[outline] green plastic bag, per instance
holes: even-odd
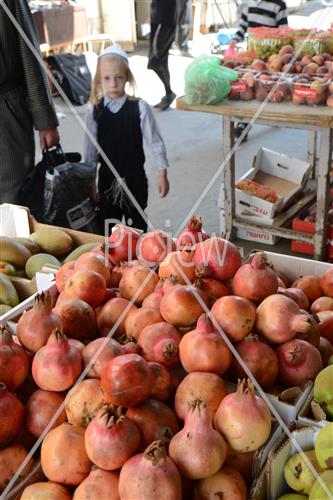
[[[215,104],[221,101],[230,91],[230,82],[237,79],[237,72],[231,69],[221,66],[221,60],[218,56],[202,55],[195,59],[188,67],[185,72],[185,97],[187,104]]]

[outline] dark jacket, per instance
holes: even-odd
[[[176,0],[152,0],[151,5],[150,14],[151,24],[162,24],[172,26],[176,24]]]

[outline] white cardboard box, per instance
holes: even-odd
[[[273,245],[280,240],[280,238],[276,236],[269,234],[262,230],[261,231],[249,229],[240,228],[236,228],[236,236],[237,238],[249,241],[253,241],[258,243],[270,245]]]
[[[237,216],[241,217],[259,217],[262,222],[265,219],[273,219],[305,185],[308,179],[310,173],[311,167],[309,163],[265,148],[261,148],[257,153],[254,160],[252,168],[238,180],[251,179],[275,189],[280,198],[276,203],[272,203],[235,188],[235,208]],[[249,220],[255,221],[253,218]]]

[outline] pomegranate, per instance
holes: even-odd
[[[210,477],[205,479],[202,479],[196,483],[194,489],[193,500],[209,500],[213,498],[222,498],[236,500],[247,500],[248,497],[246,484],[241,474],[234,468],[227,466],[223,466],[219,471]]]
[[[268,345],[260,340],[257,335],[249,335],[242,341],[236,344],[237,351],[240,356],[260,385],[265,389],[271,387],[275,382],[278,375],[278,359],[273,349]],[[232,365],[232,369],[236,379],[242,379],[247,376],[243,369],[234,357]]]
[[[111,272],[110,265],[105,263],[105,256],[99,253],[95,252],[86,252],[78,257],[75,263],[74,270],[82,269],[86,269],[94,271],[100,274],[105,278],[106,286],[110,286],[111,280]]]
[[[101,382],[101,386],[105,393],[105,397],[107,401],[118,406],[123,406],[127,408],[137,405],[147,399],[151,393],[153,381],[153,376],[152,371],[148,363],[138,354],[124,354],[113,359],[109,362],[102,373]]]
[[[100,274],[94,271],[87,269],[76,269],[74,272],[66,282],[64,292],[67,296],[76,297],[88,303],[91,307],[96,308],[103,302],[106,291],[106,282],[104,277]]]
[[[130,312],[137,309],[135,305],[130,303],[127,299],[120,297],[116,297],[106,302],[97,314],[97,323],[98,329],[101,334],[105,336],[113,334],[114,335],[125,334],[125,321]]]
[[[201,275],[203,277],[209,277],[221,280],[226,280],[232,278],[237,270],[241,265],[241,256],[239,251],[235,245],[225,239],[218,237],[211,237],[205,241],[197,244],[194,259],[195,267],[200,269]]]
[[[195,251],[194,249],[186,248],[184,250],[180,250],[173,252],[168,253],[159,266],[158,276],[163,279],[172,276],[181,284],[187,284],[192,283],[195,279],[195,266],[193,260],[193,258]]]
[[[304,292],[308,298],[309,302],[311,303],[324,294],[322,289],[320,285],[320,278],[316,276],[312,275],[304,275],[295,281],[291,286],[294,287],[299,288],[304,291]]]
[[[110,338],[103,338],[105,337],[96,339],[88,344],[81,352],[83,362],[85,369],[88,369],[87,376],[93,378],[95,377],[100,378],[103,371],[109,361],[115,357],[123,354],[123,349],[119,342],[114,339]]]
[[[214,418],[214,427],[221,432],[233,450],[244,452],[254,451],[264,444],[267,440],[271,431],[271,416],[268,407],[261,397],[255,395],[254,388],[250,380],[243,379],[238,385],[236,392],[227,395],[221,402]],[[249,428],[249,422],[251,422],[251,426]]]
[[[317,314],[317,316],[319,319],[320,336],[324,337],[330,341],[333,342],[333,311],[322,311]]]
[[[150,307],[151,308],[160,309],[160,303],[164,293],[163,290],[162,286],[159,286],[159,282],[154,291],[145,298],[142,303],[142,308]]]
[[[176,242],[177,250],[182,250],[188,246],[195,246],[195,244],[208,238],[203,236],[202,231],[201,233],[202,227],[202,217],[192,216],[188,222],[185,228],[178,237]]]
[[[171,393],[172,387],[171,375],[166,368],[162,364],[155,362],[150,362],[148,363],[152,370],[153,378],[153,383],[151,393],[151,397],[158,400],[163,401],[167,399]]]
[[[123,415],[121,407],[116,409],[114,406],[104,406],[91,421],[88,426],[85,433],[85,446],[89,459],[99,467],[105,470],[117,470],[138,450],[141,439],[140,433],[137,427],[133,421]]]
[[[178,467],[182,475],[190,479],[200,479],[208,477],[216,473],[224,463],[227,453],[227,446],[222,436],[213,428],[212,421],[212,417],[207,408],[206,404],[199,400],[194,400],[185,416],[184,428],[177,433],[171,440],[169,446],[169,455]]]
[[[288,297],[292,299],[297,303],[300,308],[304,310],[308,310],[310,306],[310,304],[307,296],[303,290],[299,288],[293,287],[290,288],[278,289],[278,293],[279,293]]]
[[[252,330],[255,321],[256,313],[256,309],[253,303],[246,298],[232,295],[222,297],[215,302],[211,310],[212,315],[224,332],[231,340],[235,342],[243,340]]]
[[[4,490],[22,463],[26,458],[28,454],[27,450],[22,446],[17,443],[0,450],[0,493]],[[23,470],[19,473],[18,481],[22,481],[26,477],[28,476],[30,472],[34,465],[35,461],[31,458],[30,458],[27,463]]]
[[[176,250],[176,245],[170,235],[163,231],[158,229],[145,233],[147,234],[142,235],[138,243],[137,250],[139,261],[143,264],[150,267],[154,266],[162,262],[168,253]]]
[[[43,472],[48,479],[62,484],[75,486],[82,482],[88,475],[92,465],[86,453],[84,439],[85,429],[67,423],[63,423],[48,433],[43,440],[41,448],[41,464]]]
[[[308,318],[308,321],[311,326],[311,328],[306,332],[297,333],[295,337],[293,338],[299,338],[297,339],[305,340],[313,345],[317,348],[319,347],[320,336],[320,332],[319,317],[316,315],[312,315],[306,311],[302,310],[299,310]]]
[[[258,333],[273,343],[283,343],[293,338],[298,333],[306,333],[310,331],[312,326],[307,315],[301,314],[299,307],[295,301],[283,295],[275,294],[267,298],[258,306],[256,314],[256,321],[255,328]]]
[[[60,303],[60,305],[56,304],[54,311],[59,317],[61,321],[63,333],[68,337],[75,339],[93,339],[96,335],[96,316],[92,307],[84,301],[74,297],[69,297]]]
[[[317,375],[323,368],[322,359],[319,350],[309,343],[305,341],[297,339],[293,339],[277,347],[275,350],[278,360],[279,366],[279,373],[278,378],[280,382],[288,387],[300,386],[307,380],[314,380]]]
[[[152,399],[148,399],[140,404],[127,410],[126,415],[129,419],[135,423],[141,434],[141,449],[145,449],[148,445],[157,440],[161,440],[167,444],[174,435],[179,431],[179,427],[175,413],[167,406],[162,402]]]
[[[83,427],[87,427],[88,425],[103,405],[105,405],[104,394],[101,388],[100,381],[99,379],[85,379],[75,386],[67,393],[65,401],[65,407],[67,419],[70,424]]]
[[[148,361],[155,361],[169,367],[175,366],[179,360],[178,352],[179,344],[181,340],[181,336],[178,330],[173,326],[165,322],[158,322],[144,327],[139,335],[137,343],[142,349],[142,356]]]
[[[0,434],[0,448],[2,448],[12,441],[19,433],[23,424],[24,412],[24,408],[22,404],[15,395],[8,391],[4,383],[0,382],[0,413],[1,417]]]
[[[40,437],[48,424],[50,424],[49,431],[66,421],[66,415],[63,403],[65,399],[65,395],[60,393],[38,389],[30,397],[26,405],[25,414],[25,427],[34,437]]]
[[[333,311],[333,298],[331,297],[322,296],[315,300],[311,305],[311,306],[310,310],[312,314],[315,314],[319,312],[326,311]]]
[[[188,408],[192,401],[197,400],[204,401],[211,416],[214,417],[214,416],[219,405],[223,398],[228,394],[224,383],[222,379],[214,373],[196,372],[191,372],[181,381],[176,390],[174,405],[176,414],[180,419],[184,420]]]
[[[64,290],[65,284],[66,282],[73,273],[74,271],[75,262],[74,261],[71,261],[64,263],[58,270],[55,275],[56,285],[57,288],[60,293]]]
[[[110,258],[112,263],[118,266],[122,261],[130,261],[136,258],[136,249],[138,241],[140,237],[140,232],[134,229],[120,225],[116,227],[116,228],[109,237],[107,246]]]
[[[226,460],[224,466],[229,466],[238,471],[247,483],[251,483],[252,474],[252,470],[254,459],[255,451],[247,452],[242,452],[236,451],[229,447],[228,446],[228,451]]]
[[[242,265],[236,272],[233,278],[233,282],[232,283],[234,294],[248,299],[258,304],[268,296],[276,293],[278,289],[278,280],[275,273],[266,263],[266,255],[261,251],[253,256],[250,263]]]
[[[323,292],[322,295],[324,295],[333,298],[333,269],[332,267],[326,271],[325,272],[322,276],[320,280],[320,285]]]
[[[29,359],[26,352],[23,347],[15,343],[12,336],[4,327],[0,326],[0,381],[6,385],[8,389],[14,391],[25,381],[29,373]]]
[[[180,284],[176,276],[171,274],[171,275],[161,279],[160,280],[157,286],[158,287],[159,285],[163,287],[162,288],[163,294],[169,291],[170,289],[175,287],[175,286]]]
[[[333,355],[333,344],[329,340],[324,337],[320,337],[319,347],[318,347],[321,354],[323,365],[323,367],[327,367],[329,358]]]
[[[82,351],[85,346],[86,345],[82,342],[76,339],[74,339],[68,338],[68,341],[71,346],[74,347],[80,351]]]
[[[203,293],[191,286],[179,285],[170,290],[165,294],[163,296],[160,305],[160,311],[162,316],[165,321],[177,327],[189,327],[195,325],[198,318],[204,311],[203,304],[207,305],[208,299]]]
[[[232,355],[220,334],[215,328],[206,314],[202,314],[198,320],[196,329],[189,332],[184,335],[179,345],[179,355],[182,365],[187,372],[209,372],[221,375],[227,371],[231,364],[232,360]]]
[[[119,483],[119,494],[121,500],[137,500],[152,499],[175,500],[181,500],[182,496],[182,489],[181,478],[178,470],[174,463],[167,455],[165,445],[160,441],[154,441],[144,452],[130,458],[123,466],[120,472]]]
[[[89,474],[80,484],[76,489],[73,496],[73,500],[90,500],[95,499],[120,500],[118,492],[119,472],[102,470],[95,466],[93,466]]]
[[[36,352],[47,343],[47,341],[51,334],[56,328],[61,329],[62,325],[60,319],[56,313],[52,311],[52,307],[51,298],[49,292],[42,292],[41,294],[37,294],[34,300],[32,309],[24,311],[17,324],[16,333],[17,336],[23,346],[30,351]]]
[[[137,340],[141,331],[147,326],[162,321],[163,319],[160,313],[159,308],[158,309],[150,307],[145,307],[138,309],[133,309],[127,316],[125,322],[125,326],[126,334],[129,339],[133,338]]]
[[[72,497],[68,490],[63,486],[54,482],[37,482],[30,485],[25,488],[19,500],[36,500],[34,499],[43,500],[71,500]]]
[[[82,363],[80,351],[70,345],[66,337],[57,329],[49,338],[48,343],[35,354],[32,365],[32,374],[35,381],[41,389],[60,392],[69,389],[80,375]]]
[[[149,294],[153,292],[159,280],[157,274],[152,270],[142,265],[137,265],[129,268],[126,273],[124,273],[119,283],[119,291],[121,296],[126,299],[131,300],[137,305],[141,305],[143,301]]]
[[[213,278],[204,278],[198,277],[194,283],[195,287],[205,294],[208,297],[209,305],[212,306],[218,298],[228,295],[230,295],[230,291],[226,285],[220,281]]]
[[[141,355],[142,353],[142,348],[133,340],[134,341],[129,341],[124,344],[122,344],[122,348],[123,354],[128,354],[135,353]]]

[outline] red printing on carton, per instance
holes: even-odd
[[[232,81],[231,83],[230,81],[231,90],[233,93],[244,92],[246,91],[248,85],[247,84],[245,81]]]
[[[300,85],[296,85],[295,87],[294,94],[298,96],[303,97],[315,98],[317,95],[317,90],[314,88],[307,87]]]
[[[251,237],[265,240],[269,240],[269,235],[268,235],[264,233],[255,232],[248,230],[247,229],[246,234]]]

